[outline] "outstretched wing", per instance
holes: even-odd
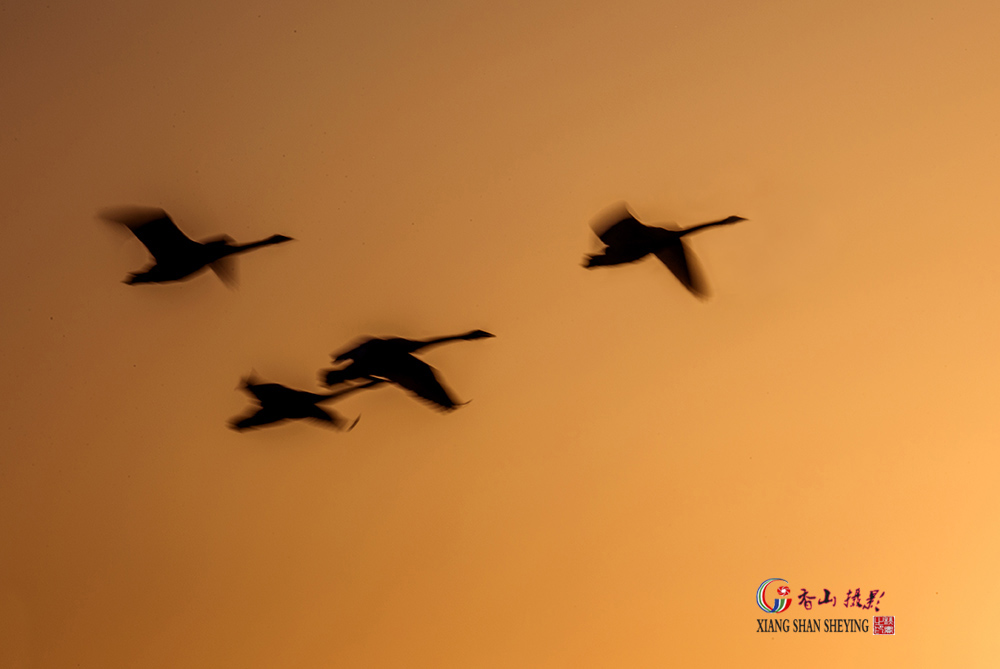
[[[321,370],[319,374],[321,382],[328,387],[332,387],[363,376],[353,370],[354,365],[350,365],[342,369]]]
[[[434,373],[434,369],[422,361],[412,356],[406,355],[404,360],[399,360],[390,374],[384,375],[387,379],[406,389],[417,396],[446,410],[452,410],[458,405]]]
[[[322,422],[330,425],[339,429],[345,429],[347,422],[344,418],[334,412],[325,410],[315,405],[313,405],[305,411],[304,417]]]
[[[638,221],[625,203],[620,203],[604,213],[592,222],[592,227],[597,235],[605,245],[610,246],[634,245],[644,239],[649,228]]]
[[[373,346],[378,346],[379,339],[370,337],[365,339],[355,340],[352,348],[331,354],[334,362],[341,362],[347,360],[356,360],[372,350]]]
[[[325,395],[316,395],[322,399],[317,400],[323,402],[341,398],[352,393],[386,383],[385,379],[380,379],[376,378],[361,384],[354,385]],[[330,370],[326,375],[327,380],[331,380],[331,374],[335,374],[338,370]],[[334,383],[326,383],[330,386],[337,385]]]
[[[245,383],[243,388],[259,400],[263,404],[281,402],[288,402],[300,392],[275,383],[267,383],[263,384]]]
[[[633,217],[629,217],[619,220],[602,229],[595,229],[595,231],[602,242],[608,246],[630,246],[642,240],[646,234],[647,227]]]
[[[688,290],[697,296],[702,298],[707,296],[707,289],[697,260],[693,253],[689,251],[681,240],[675,240],[655,253],[656,257],[661,261]]]
[[[118,209],[106,210],[101,214],[103,218],[127,226],[158,262],[169,261],[178,256],[190,253],[201,246],[198,242],[193,241],[180,231],[163,209],[131,207]]]
[[[233,419],[230,423],[230,427],[235,430],[240,431],[274,423],[282,421],[288,418],[284,414],[263,408],[253,414],[237,419]]]
[[[213,262],[209,265],[212,270],[223,282],[227,287],[235,289],[238,285],[238,277],[236,259],[234,256],[226,256]]]

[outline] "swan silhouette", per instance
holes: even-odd
[[[347,420],[335,412],[322,409],[317,405],[347,395],[385,382],[377,379],[330,393],[315,393],[292,389],[276,383],[258,383],[254,374],[242,380],[241,389],[254,396],[261,407],[254,413],[231,421],[229,426],[238,431],[254,428],[287,420],[302,419],[313,419],[343,430],[350,430],[358,423],[360,416],[347,427]]]
[[[211,268],[224,283],[231,286],[235,284],[235,268],[231,261],[233,256],[261,247],[291,241],[291,237],[275,235],[265,239],[245,244],[235,244],[233,239],[225,235],[197,242],[187,237],[162,209],[133,207],[105,210],[100,216],[105,219],[126,226],[150,252],[154,259],[154,264],[139,272],[130,274],[123,282],[130,285],[142,283],[160,283],[184,280],[192,277],[207,267]]]
[[[419,350],[453,341],[487,338],[496,336],[482,330],[475,330],[459,335],[442,337],[423,341],[400,338],[369,338],[347,351],[332,355],[334,362],[352,361],[347,367],[321,372],[321,378],[328,387],[357,378],[382,379],[391,382],[407,390],[412,394],[448,412],[461,405],[452,396],[436,375],[435,369],[412,354]]]
[[[650,254],[655,255],[691,293],[699,297],[707,297],[707,289],[695,256],[682,240],[687,235],[713,226],[728,225],[747,220],[738,216],[730,216],[724,219],[698,225],[685,229],[669,229],[644,225],[636,219],[625,204],[624,209],[625,216],[609,222],[595,223],[594,229],[601,241],[606,245],[603,254],[587,256],[583,267],[590,268],[636,262]]]

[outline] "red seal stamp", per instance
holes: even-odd
[[[878,635],[894,635],[894,616],[874,616],[873,621],[873,634]]]

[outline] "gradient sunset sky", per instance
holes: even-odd
[[[536,2],[108,1],[0,2],[0,300],[5,381],[0,400],[0,666],[19,668],[337,668],[985,667],[998,665],[1000,398],[1000,162],[1000,4],[984,1]],[[443,415],[388,386],[352,396],[333,406],[360,424],[348,434],[301,421],[238,435],[226,423],[251,405],[236,385],[252,369],[265,380],[312,391],[331,354],[361,336],[435,337],[477,328],[497,338],[450,344],[423,354],[467,406]],[[298,240],[242,256],[238,291],[208,273],[178,285],[126,286],[120,281],[149,261],[138,239],[96,217],[101,208],[127,205],[163,207],[193,239],[229,234],[242,243],[281,232]],[[600,246],[588,223],[622,200],[645,222],[685,226],[738,214],[750,220],[690,237],[713,292],[709,301],[695,300],[656,260],[587,272],[580,261]],[[881,591],[880,614],[896,616],[897,634],[759,634],[755,590],[772,576],[814,596],[829,588],[839,606],[791,609],[777,618],[869,618],[875,613],[842,606],[846,590]]]

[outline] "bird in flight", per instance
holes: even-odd
[[[702,298],[707,296],[707,288],[698,265],[696,257],[683,240],[685,235],[714,226],[727,225],[747,220],[738,216],[730,216],[722,220],[705,223],[681,230],[647,226],[637,220],[626,205],[623,211],[612,217],[612,221],[602,221],[594,224],[595,233],[606,246],[602,254],[587,256],[583,267],[590,268],[636,262],[650,254],[655,255],[691,293]]]
[[[150,252],[156,262],[139,272],[130,274],[124,283],[132,285],[140,283],[160,283],[184,280],[192,277],[207,267],[212,269],[225,284],[232,286],[236,282],[233,256],[261,247],[291,241],[292,238],[282,235],[274,235],[269,238],[245,244],[236,244],[233,239],[225,235],[197,242],[187,237],[162,209],[154,208],[133,207],[107,210],[101,213],[101,218],[126,226]]]
[[[351,361],[347,367],[321,372],[321,378],[328,387],[354,379],[365,378],[389,381],[407,390],[412,394],[445,411],[453,410],[459,405],[436,375],[434,368],[413,355],[416,351],[452,341],[490,338],[496,336],[481,329],[462,334],[426,340],[412,340],[401,338],[368,338],[346,351],[331,356],[336,363]]]
[[[315,393],[293,389],[274,383],[260,383],[251,375],[243,380],[241,388],[255,397],[260,407],[255,413],[230,421],[230,428],[240,431],[293,419],[312,419],[342,430],[350,430],[358,423],[360,416],[348,426],[347,420],[335,412],[321,408],[318,404],[336,399],[363,389],[370,388],[385,382],[381,380],[374,380],[330,393]]]

